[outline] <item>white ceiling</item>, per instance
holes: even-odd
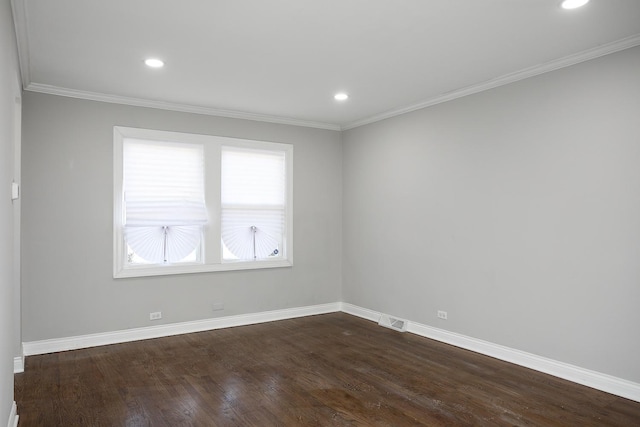
[[[24,89],[91,99],[334,129],[346,129],[544,72],[640,44],[640,0],[593,0],[581,9],[565,11],[558,0],[98,0],[13,0]],[[161,70],[148,69],[141,61],[151,56],[163,59],[167,65]],[[340,90],[351,94],[347,102],[336,102],[332,96]]]

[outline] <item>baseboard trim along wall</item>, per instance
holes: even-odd
[[[71,337],[28,342],[23,343],[24,356],[50,353],[113,344],[149,339],[210,330],[255,324],[340,311],[339,302],[319,305],[286,309],[239,315],[162,325]]]
[[[347,303],[337,302],[325,304],[240,315],[117,331],[63,338],[28,342],[23,343],[24,356],[34,355],[149,339],[202,331],[255,324],[341,311],[377,323],[382,313]],[[408,320],[407,327],[408,332],[492,357],[616,395],[640,402],[640,384],[507,347]],[[14,361],[14,370],[18,367],[24,369],[24,362],[18,356]]]
[[[411,333],[475,352],[551,375],[632,400],[640,402],[640,384],[554,360],[489,342],[418,323],[408,320],[407,331]],[[341,303],[341,311],[358,317],[377,322],[380,317],[381,313],[346,303]]]
[[[24,370],[24,356],[16,356],[18,357],[14,357],[14,374],[17,373],[22,373]]]
[[[13,401],[10,414],[9,415],[8,424],[7,422],[7,427],[17,427],[18,425],[18,421],[19,417],[17,413],[17,406],[15,401]]]

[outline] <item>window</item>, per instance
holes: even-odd
[[[119,127],[114,127],[114,277],[125,277],[292,266],[292,145],[212,136]]]
[[[248,260],[264,259],[271,257],[277,258],[282,256],[284,229],[286,214],[286,202],[285,185],[286,173],[284,152],[263,151],[226,146],[222,148],[221,223],[223,250],[223,260],[235,259]]]
[[[203,226],[207,223],[208,218],[204,195],[204,154],[203,145],[127,138],[123,140],[123,198],[122,213],[124,217],[123,237],[127,248],[127,264],[171,264],[197,260],[199,258]]]

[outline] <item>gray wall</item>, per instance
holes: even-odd
[[[14,264],[16,256],[14,252],[14,208],[11,199],[10,184],[14,176],[14,128],[16,97],[20,95],[17,59],[17,52],[10,4],[9,0],[1,0],[0,5],[0,425],[7,424],[13,400],[13,359],[16,327],[14,313],[20,309],[14,306]]]
[[[331,302],[341,300],[640,383],[638,326],[640,322],[640,97],[640,48],[636,48],[343,133],[94,102],[26,92],[23,99],[22,242],[23,341],[30,341]],[[295,143],[295,264],[294,268],[113,280],[112,276],[112,126],[117,125]],[[2,233],[10,232],[7,207],[2,203]],[[163,311],[160,323],[147,320],[150,311]],[[224,302],[225,312],[212,312],[211,303]],[[448,311],[448,321],[436,319],[436,310]],[[0,325],[11,322],[3,310]]]
[[[30,341],[125,329],[130,328],[334,302],[339,300],[341,285],[341,136],[339,132],[126,106],[26,92],[23,99],[22,177],[23,181],[22,219],[23,235],[22,243],[23,341]],[[246,271],[195,274],[117,280],[112,278],[113,125],[246,138],[294,144],[294,267]],[[150,322],[148,314],[153,311],[162,311],[163,320]],[[212,303],[224,303],[225,311],[212,311]]]
[[[640,382],[640,188],[640,48],[634,48],[564,69],[345,132],[343,136],[343,301],[633,381]],[[448,311],[449,320],[437,320],[436,310]]]

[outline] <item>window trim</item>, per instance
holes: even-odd
[[[179,274],[289,267],[293,266],[293,144],[288,144],[218,136],[114,126],[113,189],[113,278],[157,276]],[[204,144],[205,150],[205,193],[208,197],[206,203],[210,218],[209,223],[204,226],[202,245],[201,262],[163,265],[156,264],[128,265],[126,261],[127,253],[123,232],[123,140],[129,138]],[[282,258],[257,260],[223,260],[221,250],[220,214],[221,210],[220,189],[220,150],[223,145],[263,150],[281,151],[285,152],[286,182],[286,205],[285,209],[286,221],[283,240],[284,252]],[[217,156],[217,168],[210,165]],[[218,197],[209,197],[215,193]],[[218,174],[212,177],[211,173]]]

